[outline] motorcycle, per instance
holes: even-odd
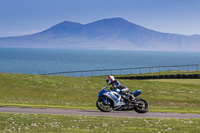
[[[148,112],[149,108],[149,105],[147,101],[141,98],[135,98],[138,96],[143,92],[141,90],[137,90],[134,92],[130,92],[131,96],[132,94],[132,99],[131,99],[125,95],[122,95],[118,93],[121,90],[117,89],[114,91],[106,90],[107,86],[105,86],[99,91],[98,95],[98,99],[96,103],[97,108],[101,111],[104,112],[109,112],[113,110],[116,111],[134,110],[139,113],[144,113]]]

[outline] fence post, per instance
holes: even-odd
[[[120,76],[122,73],[121,72],[121,68],[120,71]]]
[[[101,72],[101,77],[103,74],[102,73],[102,69]]]
[[[130,74],[132,74],[132,69],[130,67]]]
[[[93,76],[93,71],[91,71],[91,76]]]
[[[75,77],[75,72],[73,72],[73,77]]]
[[[150,74],[151,72],[151,66],[150,68]]]
[[[178,72],[180,72],[180,66],[178,66]]]

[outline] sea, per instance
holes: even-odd
[[[45,74],[58,72],[79,71],[92,70],[113,69],[130,68],[143,67],[166,66],[181,65],[200,64],[200,52],[191,52],[159,51],[144,51],[122,50],[97,50],[63,49],[58,49],[36,48],[10,48],[0,47],[0,73],[12,73],[35,74]]]

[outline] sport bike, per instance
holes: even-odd
[[[96,103],[97,108],[101,111],[104,112],[109,112],[113,110],[115,111],[130,110],[134,110],[139,113],[146,113],[148,111],[149,107],[148,102],[145,100],[141,98],[135,98],[138,96],[143,92],[140,90],[136,90],[135,92],[131,92],[132,98],[130,98],[126,95],[122,95],[118,93],[121,90],[117,89],[114,91],[106,90],[107,86],[106,86],[100,90],[98,94],[98,99]]]

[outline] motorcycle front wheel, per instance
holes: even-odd
[[[99,98],[96,103],[97,108],[101,111],[104,112],[109,112],[113,110],[113,108],[108,98],[106,102],[107,103],[103,103],[103,99],[101,98]]]
[[[148,112],[149,108],[149,105],[147,101],[141,98],[136,98],[135,101],[136,99],[137,106],[134,106],[134,110],[138,113],[144,113]]]

